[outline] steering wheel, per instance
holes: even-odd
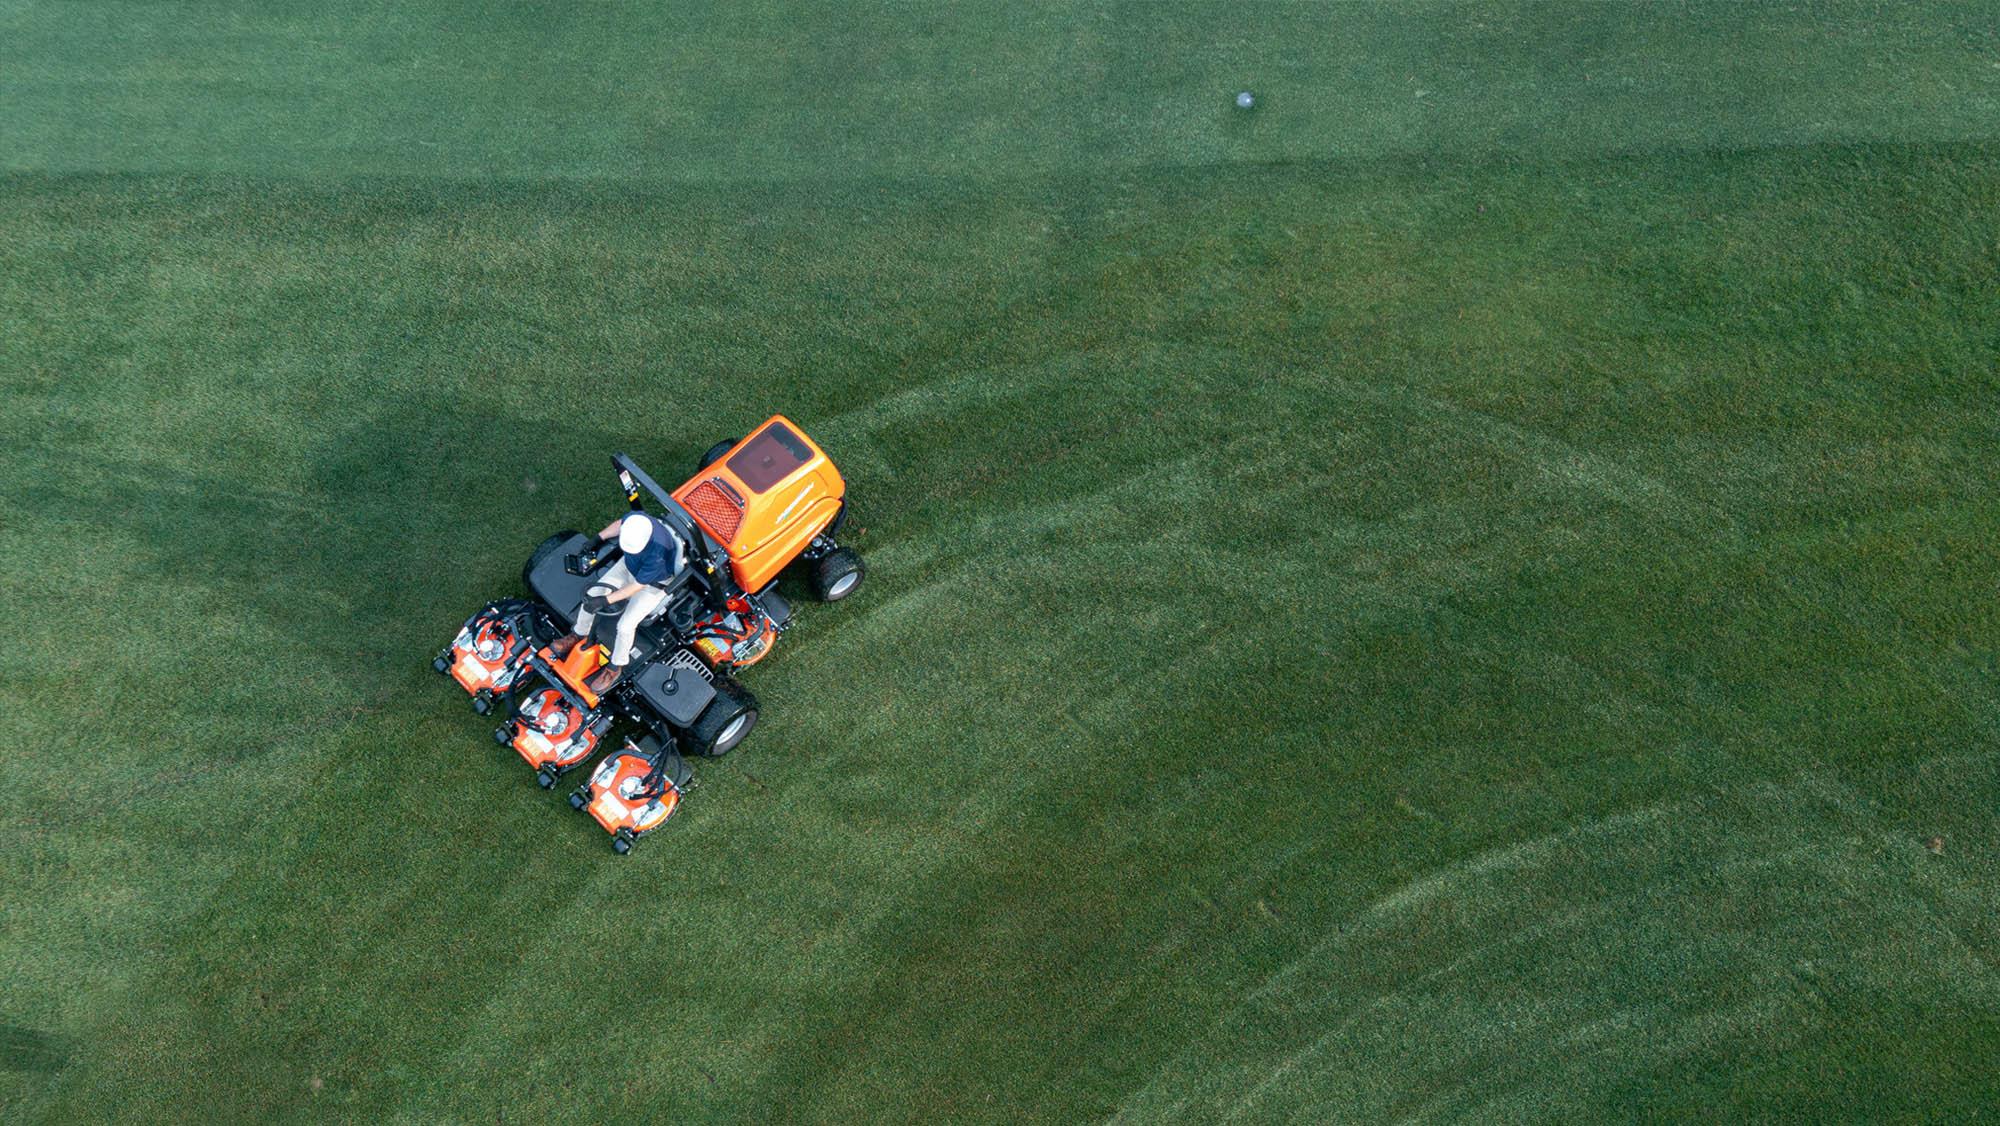
[[[586,591],[580,606],[580,610],[601,617],[616,617],[624,610],[626,603],[622,601],[613,603],[607,600],[607,595],[613,591],[603,587],[594,587]]]

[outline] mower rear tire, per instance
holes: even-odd
[[[715,697],[685,732],[686,746],[696,754],[707,757],[719,757],[728,753],[743,741],[755,726],[759,716],[759,706],[756,697],[732,678],[718,675],[713,683]]]
[[[809,582],[811,592],[817,600],[825,602],[839,601],[852,594],[861,584],[865,575],[865,567],[859,555],[850,548],[839,547],[812,561]]]
[[[725,440],[717,443],[708,450],[702,457],[697,466],[697,472],[707,469],[722,458],[731,449],[739,443],[739,440]]]
[[[524,565],[522,572],[522,585],[532,591],[533,587],[530,576],[545,560],[553,556],[570,540],[581,533],[571,529],[566,529],[546,538],[534,551]]]

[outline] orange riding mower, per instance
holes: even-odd
[[[670,494],[622,453],[611,459],[631,514],[642,514],[656,534],[672,538],[680,565],[650,584],[663,593],[643,619],[631,624],[631,660],[601,693],[591,688],[591,677],[606,665],[625,601],[595,612],[590,633],[558,654],[551,643],[573,631],[585,599],[629,580],[617,542],[569,530],[544,539],[521,570],[528,597],[496,600],[475,613],[432,663],[469,693],[475,713],[506,715],[493,738],[519,755],[544,789],[603,749],[621,724],[631,731],[571,797],[572,807],[589,812],[621,852],[672,815],[693,780],[687,757],[725,755],[749,735],[760,715],[758,702],[734,675],[765,658],[792,622],[792,608],[776,589],[781,575],[790,573],[821,601],[840,601],[858,588],[865,572],[859,555],[834,540],[846,517],[845,483],[824,453],[783,416],[774,416],[740,441],[718,443],[700,460],[694,477]]]

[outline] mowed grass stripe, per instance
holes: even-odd
[[[1222,1022],[1217,1036],[1166,1069],[1125,1111],[1130,1118],[1445,1115],[1573,1117],[1611,1106],[1626,1112],[1695,1114],[1730,1076],[1704,1074],[1723,1058],[1790,1052],[1837,1065],[1856,1037],[1880,1036],[1881,1022],[1916,1012],[1991,1011],[2000,1001],[2000,972],[1932,909],[1922,888],[1929,858],[1904,834],[1890,833],[1839,784],[1805,774],[1792,782],[1648,806],[1480,854],[1381,899],[1267,983]],[[1974,1108],[1993,1095],[1991,1075],[1951,1032],[1918,1028],[1896,1055],[1928,1054],[1924,1077],[1882,1102],[1906,1115]],[[1409,972],[1383,965],[1387,951],[1416,952]],[[1527,1063],[1520,1054],[1523,1040],[1547,1045]],[[1885,897],[1865,889],[1910,888]],[[1977,770],[1991,780],[1991,755]]]
[[[1378,1098],[1447,1115],[1501,1107],[1560,1079],[1585,1115],[1721,1101],[1796,1108],[1976,1106],[1983,1089],[1960,1068],[1993,1045],[1991,999],[1960,980],[1993,950],[1992,794],[1992,487],[1972,473],[1994,424],[1982,299],[1996,155],[1977,147],[1791,150],[1525,168],[1157,172],[1102,200],[1086,180],[995,203],[972,192],[842,208],[824,194],[329,187],[20,179],[1,316],[34,340],[39,374],[9,388],[8,573],[47,575],[40,547],[100,510],[128,547],[76,573],[134,583],[141,613],[117,598],[44,601],[53,577],[6,588],[45,644],[142,625],[156,647],[113,648],[126,699],[106,710],[43,679],[5,769],[48,847],[79,850],[76,865],[9,874],[43,946],[8,945],[9,965],[39,965],[5,1019],[69,1047],[61,1070],[7,1073],[11,1103],[56,1118],[109,1102],[161,1118],[221,1101],[246,1117],[569,1115],[1068,1118],[1173,1107],[1314,1115]],[[608,516],[601,451],[620,445],[671,467],[770,406],[826,418],[857,489],[857,543],[879,563],[863,599],[810,612],[754,681],[771,725],[708,780],[668,835],[619,865],[590,825],[537,791],[422,662],[547,528]],[[206,758],[250,731],[284,731],[304,746],[122,806],[165,747]],[[1761,958],[1743,913],[1770,899],[1778,948],[1831,958],[1847,999],[1827,1008]],[[1450,931],[1431,937],[1401,905],[1381,936],[1326,943],[1424,879],[1449,879]],[[1715,276],[1743,283],[1757,314],[1714,325],[1672,311]],[[117,888],[178,891],[106,928],[49,924]],[[1352,1022],[1339,990],[1359,972],[1435,983]],[[301,681],[226,649],[232,629],[310,663]],[[325,379],[262,366],[304,340],[338,349]],[[1785,1050],[1866,1064],[1801,1091]],[[1938,960],[1909,957],[1901,936],[1938,919],[1957,937]],[[1615,951],[1568,994],[1534,967]],[[59,972],[90,951],[117,970],[72,998]],[[1608,856],[1565,870],[1541,839],[1599,842]],[[185,709],[220,691],[233,728],[188,729]],[[132,313],[85,332],[67,329],[111,294]],[[1607,998],[1650,989],[1658,1004],[1619,1021]],[[230,862],[210,868],[178,846],[195,830]],[[637,419],[583,409],[616,395],[642,397]],[[95,771],[57,778],[46,765],[90,748]],[[9,649],[8,684],[31,683],[36,655]],[[98,809],[120,809],[115,857],[103,849]],[[1772,1012],[1808,1021],[1797,1042],[1769,1034]],[[1852,920],[1834,947],[1792,932]],[[1620,819],[1657,806],[1693,813],[1635,827]],[[1678,994],[1658,984],[1654,954],[1685,971]],[[1258,1007],[1277,1000],[1303,1015],[1268,1029]],[[1820,214],[1843,215],[1849,237],[1817,241]],[[243,550],[275,527],[291,556]]]
[[[777,0],[694,1],[665,8],[632,0],[602,0],[582,9],[523,4],[501,10],[460,0],[411,3],[266,4],[252,11],[187,0],[144,6],[14,0],[0,15],[0,169],[36,172],[120,171],[336,178],[370,175],[510,179],[651,179],[693,184],[1042,176],[1167,165],[1528,156],[1540,160],[1611,151],[1712,149],[1774,144],[1991,140],[2000,112],[1993,3],[1741,3],[1725,0],[1638,4],[1224,2],[1059,2],[940,11],[898,0],[868,0],[820,10]],[[1249,88],[1260,98],[1253,112],[1235,110],[1232,95]]]

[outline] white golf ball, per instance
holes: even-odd
[[[1235,98],[1235,103],[1238,108],[1245,109],[1251,108],[1254,104],[1254,98],[1251,92],[1246,90],[1238,93]]]

